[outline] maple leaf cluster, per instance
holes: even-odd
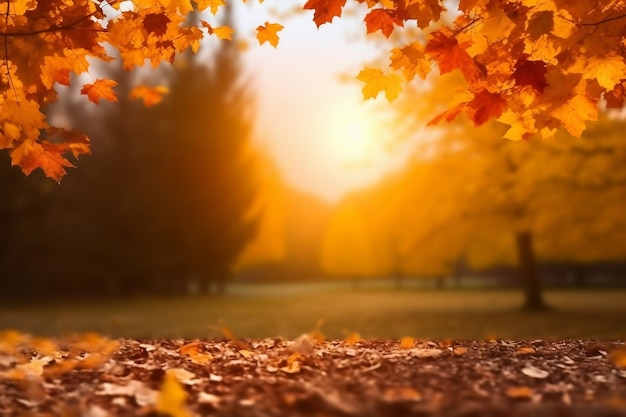
[[[3,93],[0,97],[0,149],[9,149],[13,166],[18,164],[27,175],[39,167],[47,176],[59,181],[66,173],[65,169],[74,165],[67,159],[70,154],[75,158],[90,152],[89,139],[78,131],[50,126],[43,109],[57,99],[56,84],[70,85],[70,73],[79,74],[88,72],[90,65],[88,58],[110,61],[105,45],[113,46],[121,57],[124,69],[129,70],[148,63],[155,67],[163,62],[173,62],[176,54],[187,49],[197,51],[203,37],[213,35],[220,39],[231,39],[232,29],[225,27],[213,27],[202,19],[197,26],[186,24],[186,16],[196,7],[198,11],[209,10],[214,14],[225,4],[223,0],[137,0],[130,2],[119,0],[99,1],[95,0],[13,0],[0,3],[0,35],[5,42],[0,55],[2,68],[0,79]],[[82,86],[81,93],[97,104],[102,100],[116,102],[115,81],[107,79],[93,79]],[[130,99],[141,99],[147,105],[156,105],[167,90],[163,87],[137,86],[130,94]],[[275,44],[277,28],[270,28],[270,32],[264,35],[270,43]]]
[[[510,127],[504,136],[511,139],[526,139],[537,134],[544,138],[551,137],[560,126],[575,136],[580,136],[588,121],[596,120],[599,106],[619,108],[623,107],[626,84],[626,2],[613,0],[600,0],[575,2],[563,0],[460,0],[455,10],[448,10],[450,3],[443,0],[351,0],[367,6],[368,11],[363,21],[367,34],[380,32],[389,39],[400,28],[415,29],[409,42],[391,49],[389,69],[366,68],[356,77],[364,83],[364,98],[373,98],[383,91],[388,100],[395,100],[405,84],[417,77],[423,79],[432,73],[460,72],[468,85],[452,99],[447,110],[431,120],[430,124],[453,120],[464,112],[477,126],[494,118]],[[216,13],[226,0],[13,0],[0,3],[0,35],[5,42],[0,54],[3,68],[0,79],[4,93],[0,97],[0,149],[10,149],[12,164],[20,166],[26,174],[40,167],[46,175],[58,181],[72,164],[65,156],[89,153],[89,139],[79,132],[50,126],[42,109],[56,99],[55,84],[69,85],[71,73],[80,74],[89,71],[89,58],[111,61],[104,46],[109,44],[118,51],[127,70],[149,63],[154,66],[173,61],[176,54],[187,49],[198,51],[200,40],[207,36],[232,40],[233,29],[225,26],[215,27],[201,19],[197,25],[186,23],[186,15],[195,9]],[[313,11],[313,20],[318,27],[340,16],[348,0],[308,0],[302,8]],[[114,80],[95,79],[80,90],[93,102],[117,100]],[[276,47],[283,25],[266,21],[256,29],[257,41]],[[142,99],[146,105],[157,104],[165,91],[159,88],[142,87],[132,92],[132,98]]]
[[[561,0],[532,1],[460,0],[457,10],[446,10],[447,2],[435,0],[360,0],[370,8],[364,20],[367,33],[382,32],[388,39],[398,27],[418,26],[410,42],[391,49],[389,69],[366,68],[356,77],[364,83],[363,94],[366,99],[375,97],[382,91],[390,101],[397,97],[403,85],[417,77],[423,80],[432,73],[444,74],[459,70],[468,85],[450,100],[448,110],[431,120],[429,124],[453,120],[463,112],[478,126],[494,118],[510,127],[504,136],[510,139],[526,139],[537,134],[545,139],[552,136],[560,126],[578,138],[588,122],[596,120],[599,107],[618,108],[623,107],[626,82],[626,3],[621,1],[590,1],[572,2]],[[318,26],[341,16],[345,0],[309,0],[304,7],[315,11],[313,19]]]

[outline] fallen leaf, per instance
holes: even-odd
[[[454,348],[453,349],[453,354],[456,356],[462,356],[466,354],[467,350],[467,348],[463,347],[456,347]]]
[[[166,414],[172,417],[192,417],[185,405],[187,394],[174,372],[166,371],[162,387],[159,393],[155,410],[160,413]]]
[[[546,378],[549,376],[549,372],[535,367],[531,365],[526,365],[522,370],[523,374],[533,378],[542,379]]]
[[[418,348],[410,350],[412,351],[413,356],[420,358],[436,358],[440,356],[443,352],[441,349],[432,348]]]
[[[523,399],[531,399],[534,394],[533,389],[525,386],[520,387],[510,387],[505,391],[505,395],[510,398],[518,400]]]
[[[516,354],[517,355],[530,355],[536,353],[535,349],[533,347],[529,346],[525,346],[517,349]]]
[[[415,342],[415,339],[412,337],[403,337],[400,341],[400,347],[403,349],[409,349],[413,347]]]

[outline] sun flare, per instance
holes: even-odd
[[[368,165],[375,156],[377,149],[376,126],[370,121],[364,117],[351,114],[348,117],[340,118],[332,125],[328,137],[328,150],[329,156],[339,165],[343,168],[350,168],[364,166]]]

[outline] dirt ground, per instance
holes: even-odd
[[[324,340],[317,333],[306,334],[296,339],[214,340],[163,339],[159,340],[109,339],[92,334],[63,339],[39,339],[13,332],[0,338],[0,416],[57,416],[68,417],[157,416],[185,417],[194,416],[264,417],[269,416],[465,416],[626,416],[626,345],[620,340],[492,340],[470,341],[440,340],[361,340],[355,333],[342,340]]]

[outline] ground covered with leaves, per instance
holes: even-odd
[[[470,341],[401,339],[397,340],[362,340],[354,333],[342,340],[324,340],[321,334],[310,333],[293,340],[274,338],[250,340],[225,339],[203,340],[166,339],[161,340],[107,339],[93,333],[59,339],[37,338],[15,332],[5,332],[0,337],[0,416],[58,416],[66,417],[159,416],[183,417],[200,416],[447,416],[626,416],[626,346],[622,341],[576,340],[492,340]]]

